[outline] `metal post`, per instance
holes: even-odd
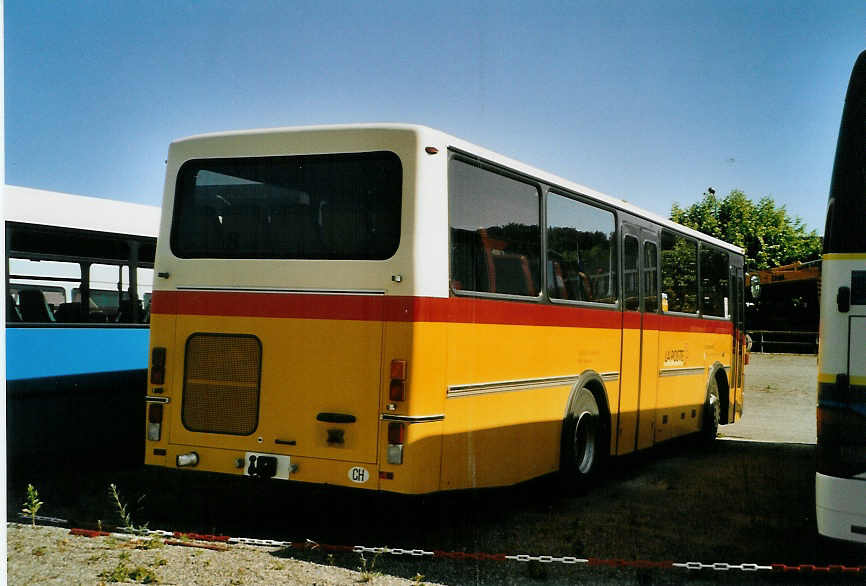
[[[132,323],[139,323],[140,320],[137,287],[137,273],[139,258],[139,252],[140,244],[138,241],[128,240],[129,250],[129,296],[131,307],[131,317]]]

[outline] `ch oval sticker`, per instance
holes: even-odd
[[[360,467],[352,467],[348,473],[348,477],[353,483],[362,484],[366,483],[370,477],[369,473],[366,468]]]

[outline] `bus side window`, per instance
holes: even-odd
[[[454,158],[449,162],[449,220],[451,239],[451,282],[462,284],[462,290],[511,295],[537,297],[540,286],[542,267],[540,255],[541,245],[539,234],[540,215],[538,186],[521,179]]]
[[[559,265],[564,287],[555,281],[548,279],[548,294],[551,298],[578,301],[589,301],[612,304],[616,302],[616,272],[615,219],[613,213],[562,194],[551,191],[547,195],[548,225],[546,230],[548,262],[553,262]]]

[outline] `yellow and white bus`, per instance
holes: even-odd
[[[172,142],[169,151],[152,308],[146,464],[414,494],[512,484],[560,470],[582,483],[595,476],[608,456],[625,454],[692,432],[714,439],[719,424],[732,423],[741,415],[743,383],[743,251],[620,201],[425,126],[381,124],[290,128],[204,135]]]
[[[856,60],[851,76],[841,122],[831,184],[824,237],[821,283],[818,377],[816,501],[816,515],[819,534],[831,538],[866,543],[866,233],[863,223],[866,218],[866,177],[864,173],[864,156],[866,152],[866,129],[863,122],[866,111],[866,50]]]

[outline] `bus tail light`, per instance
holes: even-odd
[[[389,397],[391,401],[405,401],[406,395],[406,384],[408,369],[407,360],[391,360],[390,371],[390,376]]]
[[[388,426],[388,445],[387,460],[389,464],[403,464],[403,445],[405,441],[406,424],[398,422],[390,422]]]
[[[150,383],[154,385],[160,385],[164,384],[165,378],[166,347],[154,347],[152,351]]]
[[[151,441],[159,441],[161,436],[161,427],[163,416],[163,404],[150,404],[148,407],[148,427],[147,438]]]

